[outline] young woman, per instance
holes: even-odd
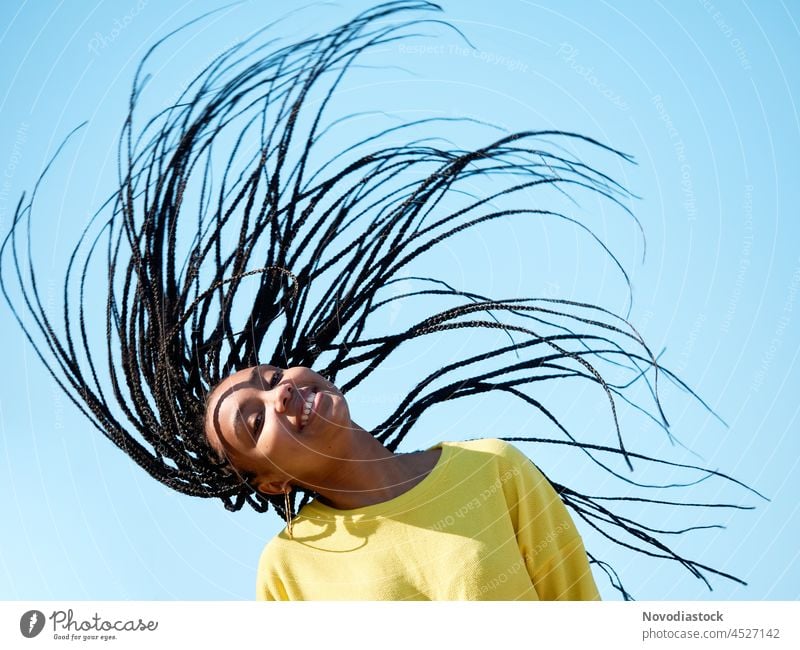
[[[689,389],[657,361],[628,321],[598,306],[550,297],[491,299],[436,277],[412,275],[410,265],[459,234],[495,220],[556,219],[571,223],[595,239],[628,278],[606,246],[579,220],[533,201],[544,190],[589,192],[622,207],[627,190],[565,150],[566,144],[625,161],[629,157],[588,137],[562,131],[526,131],[490,137],[479,147],[444,146],[436,136],[453,118],[422,119],[351,137],[345,148],[327,144],[354,116],[332,114],[339,83],[368,51],[410,38],[426,20],[403,17],[439,9],[430,3],[397,0],[371,8],[329,33],[285,46],[270,40],[258,45],[263,29],[210,62],[173,105],[141,122],[135,112],[144,87],[143,66],[162,41],[153,46],[139,65],[120,142],[120,187],[89,225],[76,246],[65,274],[63,322],[55,326],[40,299],[29,228],[36,194],[21,200],[2,248],[2,289],[27,337],[59,386],[93,424],[151,476],[185,495],[222,500],[228,510],[272,508],[287,519],[287,529],[266,547],[259,570],[259,598],[598,598],[587,561],[603,571],[624,598],[631,598],[612,568],[594,553],[587,554],[566,506],[602,538],[637,552],[679,563],[705,582],[707,573],[739,579],[679,555],[658,537],[690,530],[659,530],[625,516],[614,504],[627,500],[681,506],[672,499],[630,496],[630,488],[653,488],[626,475],[636,465],[678,465],[626,449],[617,417],[619,399],[630,402],[666,431],[668,425],[658,400],[659,376]],[[495,391],[522,402],[557,431],[554,437],[523,435],[439,444],[415,453],[397,453],[400,442],[429,408],[455,400],[460,405]],[[360,384],[382,391],[373,378],[388,358],[423,336],[442,350],[468,350],[414,378],[417,383],[383,421],[364,429],[353,422],[344,396]],[[581,379],[605,393],[617,446],[593,443],[574,435],[542,401],[540,386],[563,385]],[[546,478],[510,441],[571,448],[624,483],[625,493],[600,497]],[[105,327],[97,327],[87,292],[104,286]],[[642,384],[651,392],[657,415],[635,404],[629,393]],[[408,306],[414,322],[377,318],[400,305]],[[681,464],[700,478],[732,479],[719,472]],[[476,334],[500,331],[503,343]]]
[[[208,398],[205,428],[210,444],[246,477],[253,489],[266,494],[286,496],[288,517],[290,492],[297,487],[318,495],[265,549],[259,566],[256,594],[261,600],[360,599],[408,599],[599,600],[598,593],[581,539],[562,501],[547,481],[517,449],[498,439],[440,443],[420,453],[394,454],[352,420],[345,397],[332,383],[306,367],[282,369],[264,365],[240,371],[221,381]]]

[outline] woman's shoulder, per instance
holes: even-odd
[[[286,528],[285,527],[276,534],[264,544],[260,553],[259,562],[260,565],[273,565],[278,563],[282,560],[287,547],[287,543],[291,541],[288,536]]]
[[[494,471],[502,473],[510,471],[516,475],[520,471],[525,473],[536,472],[536,466],[526,454],[514,445],[507,441],[495,438],[482,438],[470,440],[447,442],[442,444],[451,447],[451,456],[459,456],[460,458],[457,464],[467,464],[471,461],[473,465],[487,468],[491,466],[494,467]]]
[[[457,448],[472,451],[492,454],[501,457],[510,461],[518,461],[522,458],[528,458],[517,447],[506,441],[495,438],[480,438],[463,441],[444,442],[443,444]]]

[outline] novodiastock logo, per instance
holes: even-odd
[[[120,637],[120,632],[152,632],[158,628],[158,621],[146,621],[142,619],[114,620],[108,620],[96,613],[89,619],[81,619],[76,617],[72,609],[65,610],[54,610],[47,618],[40,610],[30,610],[21,615],[20,622],[20,633],[27,638],[34,638],[42,632],[48,617],[52,622],[54,640],[83,641],[97,640],[106,641],[114,640]]]
[[[45,618],[43,613],[37,610],[30,610],[22,615],[20,619],[20,630],[23,636],[27,638],[32,638],[38,635],[44,627],[45,622]]]

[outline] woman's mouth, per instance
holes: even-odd
[[[314,412],[313,408],[316,400],[317,393],[312,389],[304,401],[300,418],[300,429],[303,430]]]

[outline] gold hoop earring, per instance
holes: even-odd
[[[285,515],[287,523],[287,530],[289,538],[293,540],[292,529],[292,518],[291,514],[289,494],[289,489],[284,493],[285,497]]]

